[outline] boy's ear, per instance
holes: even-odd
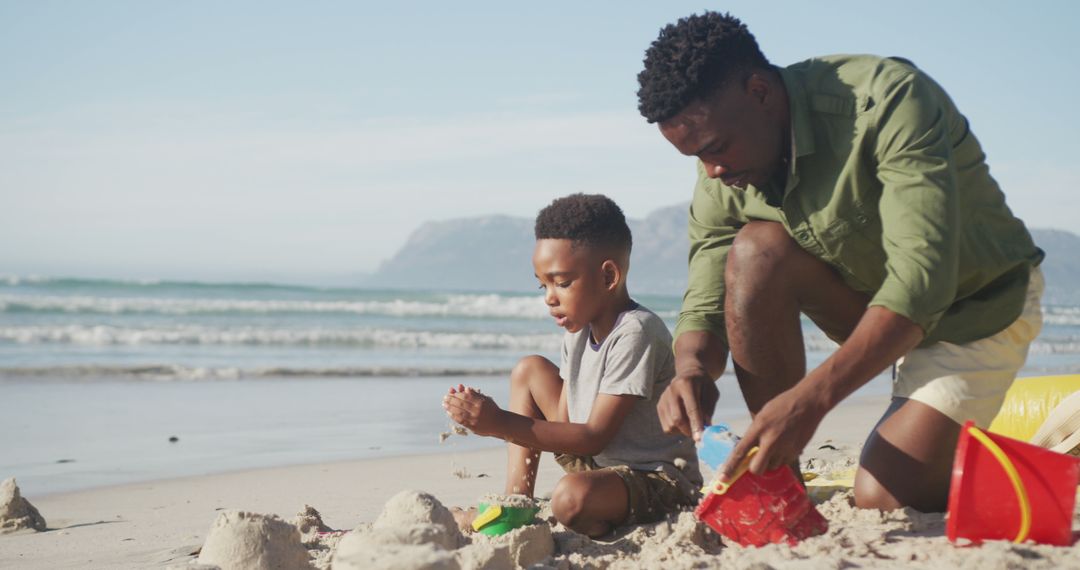
[[[618,265],[613,260],[609,259],[604,261],[601,268],[605,287],[609,290],[615,290],[623,278],[622,272]]]

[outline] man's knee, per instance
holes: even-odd
[[[854,487],[854,500],[856,507],[864,509],[875,509],[885,511],[895,510],[903,507],[899,500],[875,479],[867,473],[859,473],[856,479]]]
[[[795,255],[805,254],[780,223],[756,221],[747,224],[737,233],[727,257],[725,272],[727,281],[732,281],[737,277],[743,278],[749,273],[759,273],[766,274],[781,270],[789,266],[785,261]]]

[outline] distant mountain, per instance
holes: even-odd
[[[498,215],[424,223],[410,236],[405,245],[364,282],[365,286],[439,290],[528,291],[537,287],[530,262],[534,243],[531,219]],[[677,295],[683,294],[687,275],[686,263],[689,245],[687,231],[688,204],[680,204],[655,210],[645,218],[628,220],[634,239],[630,278],[632,292]],[[1043,266],[1048,285],[1045,302],[1057,304],[1080,304],[1080,236],[1062,230],[1032,229],[1035,242],[1048,254]]]
[[[1064,230],[1048,229],[1032,229],[1031,232],[1037,245],[1046,252],[1046,259],[1041,266],[1047,283],[1046,293],[1044,299],[1044,304],[1063,304],[1080,305],[1080,236]]]

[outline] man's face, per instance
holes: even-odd
[[[574,248],[572,240],[560,239],[541,239],[536,242],[533,258],[535,274],[540,283],[549,312],[559,326],[570,332],[578,332],[595,319],[599,311],[606,292],[602,268],[603,262],[596,253],[585,247]]]
[[[781,167],[784,151],[786,120],[786,97],[780,97],[772,86],[755,75],[745,82],[734,81],[720,88],[712,96],[691,102],[676,116],[659,124],[661,134],[684,155],[698,157],[703,163],[709,178],[719,179],[726,185],[742,188],[752,184],[759,187],[769,182]],[[777,106],[782,103],[785,107],[781,113]]]

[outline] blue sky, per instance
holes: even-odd
[[[664,24],[705,8],[730,11],[748,23],[769,59],[781,65],[832,52],[907,56],[942,83],[968,117],[1013,208],[1030,226],[1075,229],[1080,206],[1080,176],[1074,168],[1079,120],[1075,29],[1080,13],[1078,2],[850,2],[478,2],[0,2],[0,273],[145,278],[342,282],[379,266],[423,221],[497,213],[530,216],[556,196],[578,191],[607,193],[635,217],[690,198],[694,163],[676,153],[636,112],[636,77],[644,50]]]

